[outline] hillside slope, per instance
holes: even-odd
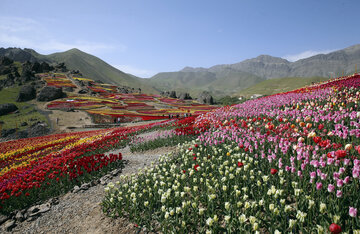
[[[243,90],[242,90],[236,95],[244,96],[248,98],[249,97],[253,94],[269,95],[277,93],[290,91],[299,88],[316,83],[327,80],[329,78],[317,77],[304,78],[302,77],[287,77],[283,78],[276,78],[263,81]]]
[[[79,69],[83,75],[83,76],[91,78],[95,80],[100,80],[106,83],[132,87],[136,88],[140,88],[146,93],[152,93],[157,92],[152,88],[147,86],[142,82],[140,78],[127,74],[113,67],[107,63],[100,59],[92,55],[86,53],[77,49],[72,49],[64,52],[51,54],[46,57],[52,61],[61,62],[65,62],[66,66],[70,69]]]
[[[31,49],[7,48],[8,49],[0,48],[0,56],[6,56],[16,61],[22,62],[29,61],[33,62],[37,61],[40,62],[44,61],[50,63],[59,63],[64,62],[67,67],[71,70],[79,70],[86,77],[96,80],[100,80],[105,83],[115,84],[116,85],[127,86],[135,88],[140,88],[147,93],[157,93],[157,91],[151,87],[146,85],[146,83],[141,81],[142,79],[125,73],[113,67],[102,60],[92,55],[86,53],[77,49],[73,49],[63,52],[55,53],[47,55],[42,55]]]
[[[191,95],[196,96],[203,91],[209,91],[216,96],[223,96],[228,94],[237,92],[244,88],[250,87],[250,86],[262,81],[265,79],[246,72],[239,71],[229,68],[228,68],[217,71],[191,71],[169,72],[159,73],[150,79],[146,80],[148,84],[158,88],[160,90],[175,90],[181,92],[187,90]]]

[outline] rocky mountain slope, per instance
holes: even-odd
[[[209,90],[216,94],[227,93],[235,93],[267,79],[287,77],[328,77],[341,76],[344,69],[344,74],[349,74],[355,72],[355,65],[360,63],[360,44],[327,54],[320,54],[304,59],[299,60],[295,62],[290,62],[284,59],[267,55],[261,55],[255,58],[245,60],[241,62],[233,64],[216,65],[209,68],[197,68],[187,67],[177,72],[158,73],[147,82],[159,88],[174,89],[190,88],[194,90]]]

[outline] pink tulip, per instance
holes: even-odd
[[[328,187],[328,192],[333,192],[335,188],[335,186],[331,184],[329,184]]]
[[[338,179],[337,182],[337,187],[342,187],[344,182],[342,181],[344,180]]]
[[[349,215],[352,217],[356,217],[357,215],[357,209],[353,207],[349,207]]]

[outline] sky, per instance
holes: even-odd
[[[45,0],[0,0],[0,47],[10,47],[31,48],[42,54],[49,54],[76,48],[96,56],[113,66],[125,72],[144,78],[150,77],[159,72],[177,71],[187,66],[196,67],[209,67],[219,64],[232,64],[264,54],[283,58],[294,61],[321,53],[328,53],[360,43],[359,17],[360,1],[356,0],[214,0],[66,0],[59,1]]]

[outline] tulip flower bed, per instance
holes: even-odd
[[[51,101],[47,106],[48,109],[59,109],[70,108],[82,110],[85,109],[92,109],[97,108],[104,107],[108,105],[111,107],[112,106],[118,106],[122,104],[113,99],[108,98],[84,96],[70,96],[70,97],[62,99]]]
[[[93,80],[88,78],[78,77],[73,76],[74,81],[75,80],[82,81],[86,81],[93,82]]]
[[[168,233],[218,233],[222,232],[245,233],[255,232],[264,233],[339,233],[343,231],[350,233],[360,233],[359,210],[360,206],[360,110],[358,104],[360,97],[360,75],[355,75],[288,92],[253,100],[234,106],[221,108],[197,117],[190,131],[199,134],[196,140],[182,144],[178,149],[178,153],[163,156],[157,165],[151,168],[146,168],[138,174],[122,178],[118,187],[110,183],[106,189],[107,194],[102,203],[104,212],[112,217],[127,217],[141,227],[146,226],[148,229]],[[185,126],[181,131],[187,131]]]
[[[200,132],[207,129],[203,127],[194,128],[194,123],[195,117],[188,117],[182,120],[174,121],[170,128],[172,129],[159,131],[155,134],[148,135],[143,137],[134,137],[129,144],[131,152],[145,151],[163,147],[173,146],[190,141],[196,138]]]
[[[132,135],[164,127],[169,121],[159,123],[155,123],[129,128],[117,128],[85,132],[61,134],[0,143],[0,213],[7,214],[17,209],[21,209],[31,205],[37,202],[60,194],[68,191],[76,185],[98,178],[114,168],[118,168],[122,166],[122,158],[121,154],[115,155],[107,155],[104,153],[115,148],[119,149],[125,147],[128,143]]]
[[[76,88],[76,84],[75,86],[64,74],[60,74],[56,73],[52,75],[51,74],[44,73],[41,77],[46,81],[47,85],[48,86],[52,86],[60,88],[63,87],[69,87]]]
[[[75,80],[88,82],[88,88],[93,92],[97,93],[98,97],[87,96],[83,95],[79,96],[70,96],[66,98],[51,101],[47,106],[48,109],[57,109],[62,110],[72,108],[70,109],[86,110],[90,115],[106,116],[123,119],[121,120],[125,122],[131,121],[165,119],[166,118],[179,116],[184,117],[186,112],[188,114],[198,115],[202,114],[217,108],[217,107],[196,103],[192,101],[187,101],[170,98],[162,98],[158,95],[151,95],[136,93],[127,94],[117,93],[117,89],[116,86],[105,84],[99,84],[87,78],[72,77]],[[45,79],[52,79],[50,74],[41,74],[39,75]],[[65,75],[61,75],[62,78],[67,79]],[[103,118],[94,118],[98,120]]]

